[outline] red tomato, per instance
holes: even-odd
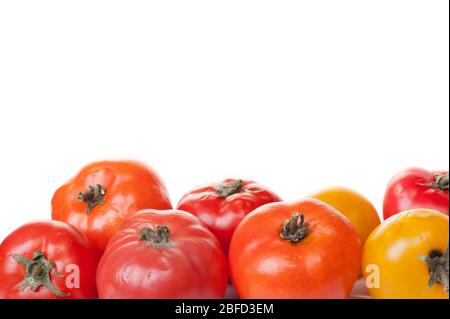
[[[112,235],[116,232],[125,218],[139,209],[151,208],[158,209],[171,209],[171,204],[165,186],[156,172],[142,164],[130,161],[106,161],[93,163],[85,167],[72,179],[56,191],[52,199],[53,219],[66,222],[74,226],[86,235],[89,239],[99,250],[103,251]]]
[[[383,211],[385,219],[400,212],[412,209],[423,208],[431,209],[439,211],[447,215],[449,214],[449,178],[448,171],[438,171],[432,172],[419,168],[411,168],[400,172],[393,177],[389,183],[385,194]]]
[[[118,233],[113,236],[100,262],[97,275],[97,284],[100,298],[152,299],[157,298],[191,298],[195,299],[208,298],[223,298],[226,290],[228,279],[226,261],[219,243],[213,234],[203,226],[196,217],[185,212],[172,210],[161,211],[153,210],[143,210],[138,212],[125,221]]]
[[[99,259],[97,251],[84,236],[73,227],[65,223],[54,221],[39,221],[27,224],[19,228],[7,237],[0,246],[0,299],[8,298],[15,299],[97,298],[97,292],[95,283],[96,271]]]
[[[229,260],[232,281],[240,297],[245,298],[343,298],[348,296],[358,276],[360,267],[362,251],[362,245],[358,235],[347,219],[331,206],[314,199],[307,199],[296,202],[268,204],[257,209],[245,217],[236,229],[230,245]]]
[[[227,179],[220,183],[203,186],[197,188],[183,196],[178,205],[177,208],[191,213],[198,217],[211,231],[220,241],[226,254],[235,229],[242,219],[249,213],[260,206],[269,203],[281,201],[281,199],[273,192],[261,185],[252,181],[246,180]]]

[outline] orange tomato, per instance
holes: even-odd
[[[415,209],[400,213],[389,218],[376,228],[367,239],[364,247],[362,269],[370,294],[375,298],[407,298],[411,299],[440,298],[448,299],[448,272],[449,266],[448,251],[449,229],[449,217],[437,211],[426,209]]]
[[[111,237],[115,234],[126,217],[138,210],[147,208],[162,209],[171,209],[171,203],[164,184],[156,172],[143,164],[132,161],[104,161],[90,164],[85,167],[73,178],[55,192],[52,201],[52,219],[67,222],[75,227],[87,236],[97,249],[103,251]]]
[[[357,232],[363,244],[373,229],[375,229],[380,223],[380,218],[375,208],[368,199],[359,193],[350,189],[342,187],[330,187],[309,195],[309,197],[318,199],[328,204],[336,209],[348,219]]]
[[[359,237],[347,219],[329,205],[314,199],[307,199],[290,203],[284,202],[262,205],[244,218],[237,228],[232,238],[229,253],[230,270],[233,283],[238,293],[241,298],[344,298],[348,296],[358,276],[361,261],[362,247]]]

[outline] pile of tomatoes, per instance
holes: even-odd
[[[339,187],[327,188],[294,202],[285,202],[271,190],[251,180],[227,179],[219,183],[201,186],[184,195],[174,210],[163,182],[156,172],[143,164],[131,161],[105,161],[90,164],[55,192],[52,201],[52,219],[28,223],[11,233],[0,245],[0,298],[223,298],[230,280],[240,298],[347,298],[356,282],[362,275],[373,298],[448,298],[449,272],[448,242],[449,180],[448,171],[431,172],[415,168],[400,172],[390,181],[385,194],[382,224],[375,208],[364,196],[350,189]]]

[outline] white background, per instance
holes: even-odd
[[[286,200],[298,199],[319,188],[330,185],[349,186],[363,193],[380,209],[385,185],[393,174],[404,167],[419,166],[431,169],[444,169],[449,167],[449,5],[447,0],[416,1],[96,1],[0,1],[0,200],[0,239],[22,224],[31,220],[50,217],[50,200],[55,189],[90,161],[105,159],[137,159],[152,165],[165,180],[175,205],[184,192],[199,184],[232,176],[254,179],[270,187]]]

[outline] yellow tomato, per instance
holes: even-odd
[[[448,292],[440,281],[446,282],[448,290],[448,262],[449,217],[437,211],[425,209],[414,209],[392,216],[385,221],[372,232],[366,241],[363,254],[362,271],[371,295],[375,298],[410,298],[414,299],[437,298],[449,298]],[[435,276],[430,276],[430,263],[437,267],[431,267],[431,273],[442,275],[440,279]],[[430,281],[430,277],[436,279]]]
[[[375,229],[380,224],[380,220],[376,210],[369,200],[359,193],[347,188],[341,187],[329,187],[311,195],[309,197],[317,199],[328,204],[333,207],[346,217],[351,223],[359,235],[359,236],[363,244],[373,229]]]

